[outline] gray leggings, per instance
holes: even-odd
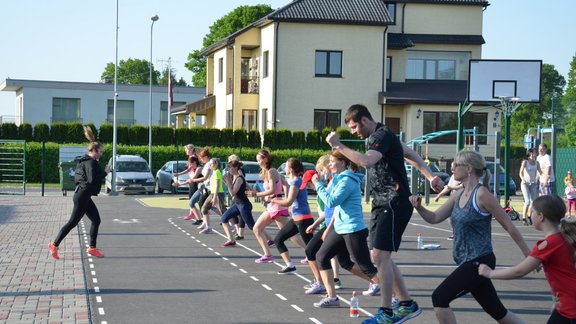
[[[531,207],[533,202],[538,196],[538,187],[536,183],[530,184],[525,183],[521,183],[521,189],[524,199],[524,207]]]

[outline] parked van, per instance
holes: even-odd
[[[155,188],[155,179],[146,160],[137,155],[117,155],[116,160],[116,191],[119,192],[143,193],[154,194]],[[109,173],[105,178],[106,193],[110,193],[112,186],[112,173]],[[112,157],[107,164],[112,165]]]

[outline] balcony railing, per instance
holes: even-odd
[[[136,122],[136,120],[134,119],[118,119],[117,117],[116,121],[118,125],[124,125],[131,126],[135,124]],[[113,118],[107,118],[106,121],[107,122],[113,123]]]
[[[83,123],[83,118],[57,118],[51,117],[51,123]]]
[[[257,76],[242,76],[241,83],[241,93],[246,94],[257,94],[259,93],[259,89],[258,78]]]

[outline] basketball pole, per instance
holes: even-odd
[[[516,97],[503,97],[499,97],[501,104],[501,108],[504,115],[505,127],[505,131],[504,158],[504,198],[505,204],[509,199],[510,195],[509,188],[509,184],[510,158],[510,120],[512,112],[516,110],[520,106],[519,102],[520,98]],[[498,175],[494,175],[494,182],[498,181]]]

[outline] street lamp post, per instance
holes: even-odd
[[[159,18],[158,14],[151,17],[150,40],[150,51],[149,74],[149,159],[148,161],[150,169],[152,170],[152,72],[152,68],[153,33],[154,22],[156,22]]]
[[[119,0],[116,0],[116,20],[115,43],[115,54],[114,77],[114,87],[113,110],[113,138],[112,165],[111,188],[109,195],[117,195],[116,186],[116,166],[117,144],[117,100],[118,94],[117,90],[118,68],[118,36],[119,4]]]

